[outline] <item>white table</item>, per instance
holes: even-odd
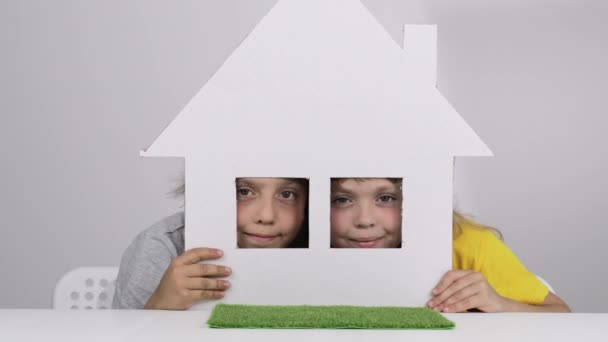
[[[210,329],[205,325],[210,311],[137,311],[115,310],[77,311],[0,309],[0,341],[76,341],[85,342],[102,341],[106,342],[131,341],[153,342],[158,341],[192,342],[219,341],[260,341],[267,342],[274,341],[289,342],[308,341],[319,342],[328,340],[353,342],[360,341],[370,342],[381,341],[460,341],[464,342],[479,341],[489,342],[506,341],[608,341],[608,314],[560,314],[514,313],[488,314],[480,313],[448,314],[444,315],[457,324],[454,330],[264,330],[248,329]]]

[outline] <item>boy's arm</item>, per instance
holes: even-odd
[[[161,241],[162,237],[155,236],[144,231],[138,235],[124,253],[122,258],[120,267],[116,282],[115,291],[112,306],[113,309],[143,309],[145,305],[156,289],[166,269],[173,259],[177,254],[176,248],[171,248],[172,244],[165,241]]]

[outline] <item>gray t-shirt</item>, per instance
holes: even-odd
[[[184,252],[184,212],[178,212],[159,221],[139,234],[132,242],[123,254],[116,282],[112,306],[113,309],[143,309],[145,305],[158,286],[163,275],[173,259]]]

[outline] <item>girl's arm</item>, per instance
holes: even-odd
[[[433,298],[427,304],[427,306],[437,311],[450,313],[459,312],[464,312],[468,310],[475,309],[485,312],[570,312],[570,309],[564,301],[550,291],[542,304],[534,305],[522,303],[500,296],[492,287],[481,273],[469,270],[453,270],[446,273],[432,292]]]
[[[505,310],[503,311],[520,312],[571,312],[571,310],[567,304],[559,297],[553,293],[549,292],[543,303],[539,305],[535,305],[520,303],[503,297]]]
[[[433,296],[427,305],[434,309],[445,312],[459,312],[475,309],[486,312],[518,311],[529,312],[570,312],[569,308],[565,302],[554,294],[550,293],[540,280],[522,264],[510,248],[489,229],[480,229],[475,226],[463,226],[462,233],[454,240],[453,249],[454,256],[453,270],[446,273],[433,291]]]

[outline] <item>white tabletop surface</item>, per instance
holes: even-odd
[[[0,341],[78,341],[82,342],[103,341],[142,341],[149,342],[160,341],[195,342],[212,341],[277,341],[286,342],[311,341],[318,342],[327,340],[352,342],[361,341],[369,342],[376,341],[486,341],[490,342],[503,341],[608,341],[608,314],[560,314],[514,313],[487,314],[483,313],[444,314],[447,318],[455,322],[457,326],[452,330],[322,330],[214,329],[207,328],[206,323],[210,311],[138,311],[116,310],[76,311],[13,309],[0,309]]]

